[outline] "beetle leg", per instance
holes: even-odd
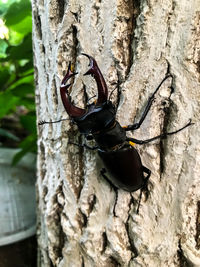
[[[140,128],[140,127],[147,115],[150,109],[155,98],[155,95],[160,88],[162,84],[163,84],[165,80],[172,76],[171,74],[167,74],[165,77],[158,86],[155,90],[151,97],[150,96],[147,102],[147,104],[143,113],[142,114],[141,118],[140,118],[139,122],[132,125],[125,126],[125,131],[130,131],[135,130],[139,128]]]
[[[113,187],[116,192],[118,189],[110,180],[105,173],[106,173],[106,169],[104,168],[102,168],[100,172],[103,177],[111,186],[112,187]]]
[[[151,169],[150,171],[147,167],[143,166],[143,172],[147,174],[147,177],[146,175],[143,187],[143,191],[146,191],[147,192],[146,196],[146,200],[147,200],[149,193],[148,186],[148,182],[151,175]]]
[[[118,194],[118,189],[110,180],[107,176],[106,173],[106,169],[104,168],[102,168],[100,172],[102,176],[110,185],[114,190],[116,194],[116,198],[115,203],[113,208],[113,212],[115,218],[116,216],[115,209],[117,204]]]
[[[146,199],[147,199],[149,194],[148,187],[148,181],[150,177],[151,173],[151,171],[147,168],[145,166],[141,166],[143,167],[143,172],[147,174],[146,178],[145,176],[144,179],[144,183],[141,189],[140,190],[139,200],[137,209],[136,213],[139,214],[139,210],[142,196],[142,194],[144,191],[148,194],[146,194]]]
[[[125,140],[133,142],[136,144],[146,144],[153,141],[157,139],[163,139],[167,138],[167,136],[175,134],[181,131],[187,127],[194,124],[194,123],[191,122],[191,118],[188,123],[186,125],[179,129],[175,131],[167,133],[164,133],[160,135],[154,137],[146,140],[140,140],[133,138],[128,138]]]

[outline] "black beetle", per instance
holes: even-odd
[[[80,133],[85,135],[87,139],[95,139],[97,146],[91,147],[86,144],[81,145],[75,144],[76,145],[85,147],[93,150],[98,149],[98,153],[105,166],[101,171],[102,176],[109,181],[116,187],[131,192],[141,189],[141,193],[147,187],[147,183],[151,173],[149,169],[143,166],[140,156],[136,149],[134,148],[134,144],[145,144],[160,138],[165,138],[169,135],[175,134],[192,124],[191,120],[183,127],[175,131],[169,133],[165,133],[147,140],[142,140],[126,137],[126,131],[133,131],[139,128],[144,120],[154,100],[156,93],[166,79],[173,76],[168,73],[158,86],[152,95],[148,100],[147,104],[139,122],[123,128],[116,119],[116,115],[117,109],[109,99],[108,101],[108,91],[106,83],[100,70],[94,58],[86,54],[82,54],[89,58],[89,70],[83,75],[91,75],[96,81],[98,89],[98,99],[91,104],[87,104],[86,109],[82,109],[74,106],[71,102],[68,89],[72,84],[66,84],[68,80],[77,74],[72,71],[71,63],[69,64],[67,72],[61,83],[60,92],[63,104],[68,114],[72,120],[78,127]],[[110,176],[105,175],[107,170],[112,175]],[[39,124],[49,123],[44,121]],[[139,209],[139,204],[138,206],[137,213]]]

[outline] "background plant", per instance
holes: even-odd
[[[29,0],[14,1],[12,0],[0,0],[0,81],[0,117],[1,121],[0,126],[0,138],[1,146],[12,147],[18,147],[22,149],[16,154],[13,160],[14,165],[28,152],[36,152],[36,117],[35,112],[34,89],[33,66],[32,43],[32,23],[31,4]]]

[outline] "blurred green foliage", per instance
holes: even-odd
[[[13,163],[15,164],[28,152],[36,152],[36,119],[35,110],[34,89],[33,66],[32,41],[32,28],[31,5],[30,0],[21,0],[17,1],[11,0],[0,0],[0,71],[0,117],[1,121],[0,126],[0,141],[2,146],[8,146],[14,142],[15,146],[21,148],[20,152],[14,156]],[[2,37],[2,32],[4,32],[2,25],[3,21],[9,32]]]

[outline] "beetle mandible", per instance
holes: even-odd
[[[116,119],[117,108],[113,104],[108,97],[108,91],[106,83],[96,61],[93,57],[83,53],[83,55],[89,58],[89,70],[83,75],[90,75],[96,80],[98,91],[98,99],[91,104],[87,104],[85,109],[79,108],[72,104],[68,91],[68,88],[72,85],[67,83],[70,78],[77,74],[72,70],[71,63],[69,64],[67,72],[61,83],[60,90],[61,98],[66,111],[72,120],[78,127],[79,131],[89,139],[93,138],[97,146],[91,147],[86,144],[74,144],[93,150],[97,149],[99,155],[105,166],[101,171],[102,176],[116,187],[131,192],[141,189],[140,198],[143,190],[147,188],[147,184],[151,174],[151,172],[147,167],[143,166],[140,156],[136,149],[134,148],[134,144],[146,144],[159,138],[165,138],[169,135],[175,134],[192,124],[191,120],[183,127],[175,131],[162,134],[146,140],[140,140],[127,137],[126,132],[129,131],[134,131],[140,127],[147,115],[155,98],[155,95],[163,83],[168,78],[173,76],[168,73],[166,75],[148,100],[145,108],[138,123],[122,127]],[[107,170],[112,175],[110,176],[106,175]],[[44,121],[39,124],[49,123]],[[139,210],[139,206],[138,204],[137,214]]]

